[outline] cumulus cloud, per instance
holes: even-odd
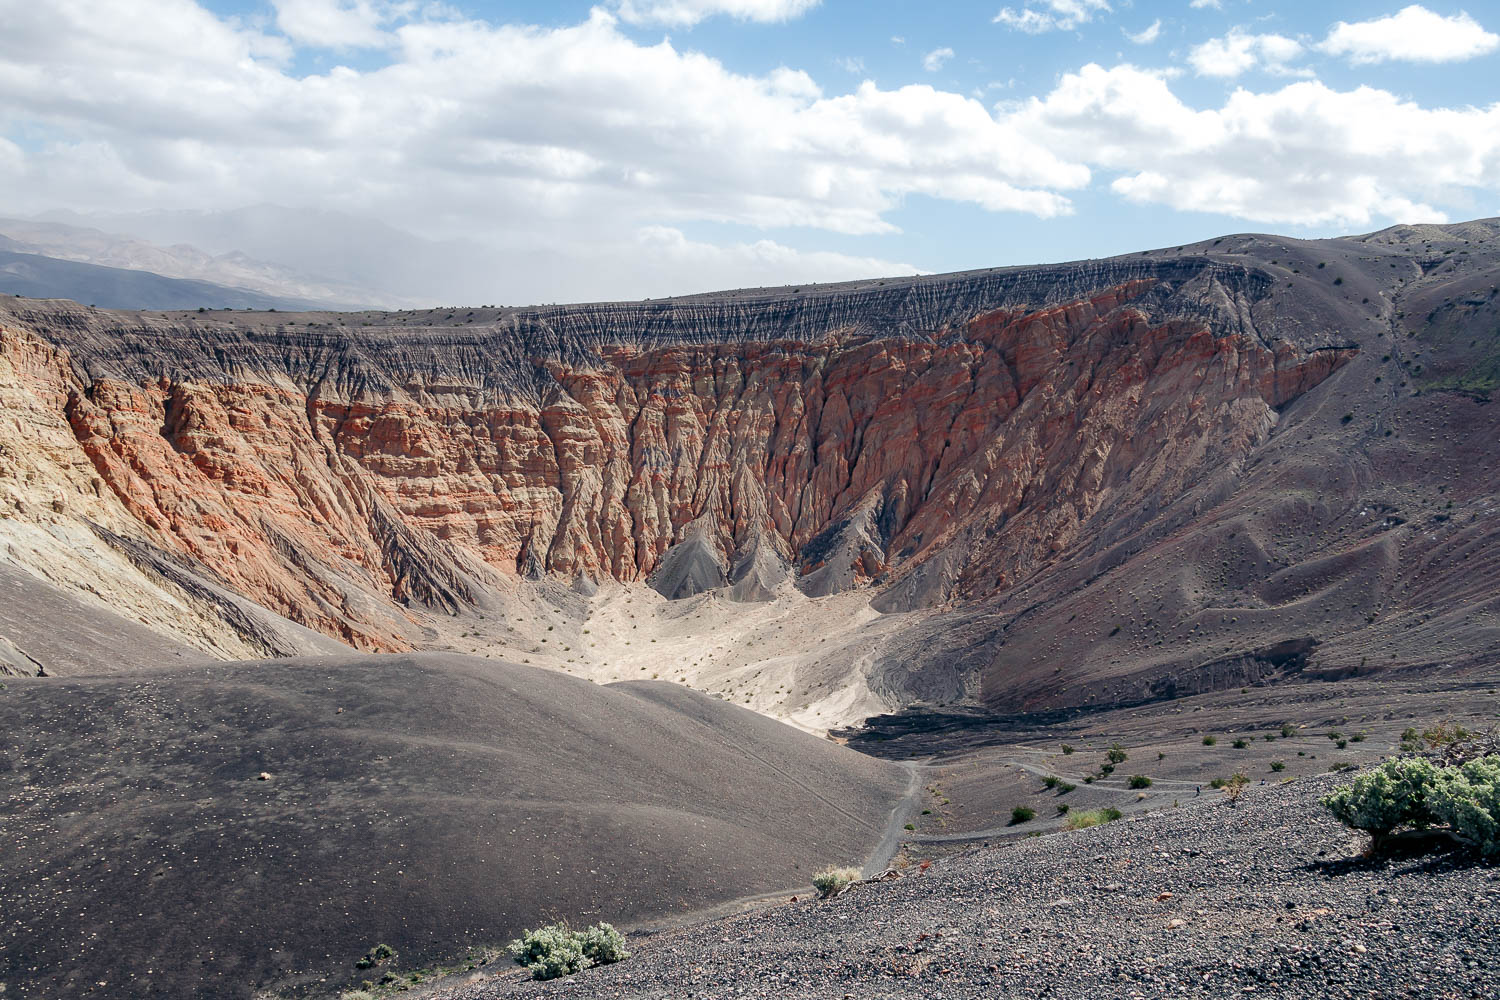
[[[954,49],[946,47],[931,50],[923,56],[923,68],[928,72],[938,72],[954,55]]]
[[[819,4],[821,0],[619,0],[618,15],[627,22],[638,24],[658,24],[680,27],[689,27],[715,15],[724,15],[740,20],[766,23],[787,21],[801,16]]]
[[[1137,45],[1146,45],[1154,43],[1160,36],[1162,24],[1161,19],[1156,19],[1150,25],[1135,34],[1121,29],[1127,40]]]
[[[1500,103],[1485,109],[1430,109],[1370,87],[1341,92],[1310,80],[1262,94],[1237,89],[1220,108],[1196,110],[1175,96],[1163,76],[1125,65],[1111,69],[1090,65],[1064,78],[1053,92],[1018,109],[1014,123],[1034,139],[1065,155],[1120,174],[1110,188],[1129,201],[1224,214],[1264,223],[1369,226],[1377,219],[1441,219],[1445,215],[1432,203],[1455,199],[1476,188],[1500,189]]]
[[[1303,46],[1297,40],[1274,34],[1251,34],[1237,27],[1221,38],[1213,39],[1193,47],[1189,53],[1188,60],[1198,75],[1231,78],[1258,67],[1267,72],[1278,75],[1310,75],[1309,71],[1291,68],[1288,64],[1303,54]]]
[[[1189,8],[1196,9],[1213,9],[1218,10],[1222,9],[1222,0],[1190,0]]]
[[[992,21],[1029,34],[1038,34],[1054,30],[1072,30],[1091,20],[1096,13],[1110,11],[1108,0],[1046,0],[1039,8],[1028,6],[1018,11],[1009,7],[1003,8]]]
[[[1070,211],[1065,191],[1087,185],[1090,171],[1030,142],[972,98],[920,85],[886,91],[867,81],[851,93],[828,96],[807,73],[784,68],[761,76],[736,74],[708,56],[678,50],[668,41],[643,46],[622,33],[612,15],[597,9],[582,24],[550,29],[459,20],[411,22],[394,28],[390,64],[367,73],[344,68],[300,78],[255,53],[268,44],[261,34],[215,17],[188,0],[151,0],[132,9],[116,0],[61,0],[20,7],[0,37],[0,106],[23,110],[26,124],[60,136],[54,147],[30,154],[41,180],[11,198],[101,208],[118,199],[150,206],[298,201],[375,214],[424,232],[527,228],[632,231],[641,223],[691,219],[761,226],[806,226],[854,234],[893,231],[884,215],[910,193],[1047,216]],[[73,164],[109,156],[108,179],[72,184]]]
[[[906,262],[787,249],[801,239],[704,241],[695,226],[717,225],[861,235],[894,233],[895,209],[913,195],[1047,218],[1072,211],[1072,194],[1098,181],[1122,199],[1269,223],[1365,225],[1376,219],[1430,218],[1500,190],[1500,108],[1430,108],[1369,86],[1341,92],[1310,80],[1263,93],[1240,89],[1216,105],[1194,106],[1178,96],[1167,73],[1092,65],[1063,76],[1048,93],[994,106],[928,85],[883,89],[870,81],[834,92],[794,67],[749,75],[664,40],[642,45],[604,7],[567,27],[497,25],[456,15],[408,14],[372,23],[383,35],[379,68],[298,75],[290,36],[211,13],[192,0],[53,0],[9,5],[0,44],[0,184],[8,211],[227,208],[264,203],[316,207],[380,219],[432,239],[482,238],[508,265],[487,269],[499,286],[478,301],[524,301],[740,283],[754,275],[847,277],[862,270],[911,270]],[[1245,49],[1254,65],[1287,65],[1293,55],[1255,35]],[[302,46],[353,45],[358,33],[313,34],[304,27]]]
[[[276,26],[296,43],[334,49],[377,47],[389,44],[392,39],[381,27],[398,12],[389,5],[368,0],[272,0],[276,13]]]
[[[822,251],[800,251],[769,239],[721,245],[689,239],[680,229],[664,226],[647,226],[640,229],[636,236],[637,256],[653,271],[678,271],[691,268],[703,288],[730,288],[754,285],[775,285],[853,280],[878,275],[922,273],[909,263]]]
[[[1338,22],[1318,48],[1329,54],[1346,57],[1355,64],[1403,61],[1434,63],[1461,61],[1500,50],[1500,35],[1487,31],[1465,11],[1445,18],[1419,5],[1411,5],[1390,16],[1354,23]]]

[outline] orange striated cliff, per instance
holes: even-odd
[[[1493,367],[1499,228],[1487,226],[1307,242],[1252,235],[1104,261],[792,289],[744,290],[655,302],[391,313],[125,313],[0,297],[0,557],[109,610],[129,599],[127,617],[214,656],[311,650],[310,640],[238,599],[369,651],[446,647],[538,661],[605,680],[660,672],[816,728],[897,705],[981,702],[993,709],[1086,707],[1301,676],[1479,664],[1500,651],[1497,419],[1482,390]],[[700,601],[631,603],[630,589],[585,596],[610,579]],[[94,582],[83,565],[125,560],[143,579],[113,564]]]
[[[996,592],[1068,547],[1102,504],[1168,500],[1216,466],[1244,455],[1270,431],[1275,409],[1320,382],[1353,354],[1349,348],[1267,341],[1212,314],[1182,317],[1163,274],[1123,273],[1077,297],[1032,308],[1003,282],[934,312],[927,330],[903,314],[895,326],[786,317],[782,337],[683,332],[641,337],[626,317],[588,342],[527,343],[513,316],[445,329],[426,316],[404,332],[405,317],[124,315],[64,306],[12,305],[0,343],[30,393],[62,413],[97,476],[154,544],[205,566],[240,593],[288,618],[373,651],[408,648],[413,640],[401,607],[414,604],[451,611],[482,602],[487,581],[509,574],[658,581],[669,597],[728,582],[749,558],[780,564],[812,595],[896,581],[890,605],[911,607]],[[1177,277],[1216,287],[1247,274],[1200,269]],[[918,582],[911,574],[937,554],[944,566]]]

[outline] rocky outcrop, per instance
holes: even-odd
[[[880,585],[889,611],[1000,592],[1075,544],[1101,508],[1168,503],[1190,484],[1243,457],[1275,426],[1277,409],[1324,379],[1355,353],[1325,329],[1287,339],[1254,318],[1271,280],[1244,264],[1182,258],[1120,261],[781,292],[729,293],[656,303],[422,314],[126,314],[7,299],[0,348],[70,430],[88,490],[108,492],[152,544],[206,568],[227,587],[298,623],[373,651],[415,645],[411,607],[450,613],[481,607],[505,577],[556,575],[566,580],[649,580],[670,598],[735,583],[738,599],[765,600],[789,575],[810,596]]]

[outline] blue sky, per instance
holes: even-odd
[[[267,202],[379,220],[428,238],[472,240],[494,250],[488,297],[510,301],[661,294],[702,288],[1103,256],[1249,229],[1313,236],[1378,228],[1393,223],[1500,215],[1500,5],[1062,0],[926,4],[816,0],[601,0],[600,4],[446,0],[0,0],[0,190],[12,192],[0,212],[221,210]]]

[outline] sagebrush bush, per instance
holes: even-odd
[[[1030,821],[1035,818],[1035,810],[1025,806],[1017,806],[1012,809],[1010,825],[1014,825]]]
[[[1128,754],[1118,742],[1114,742],[1106,753],[1106,758],[1110,764],[1117,764],[1125,762],[1128,758]]]
[[[575,932],[565,924],[560,923],[527,932],[510,944],[510,952],[515,961],[528,969],[535,980],[549,980],[576,973],[590,967],[620,961],[630,956],[624,948],[624,936],[607,922]]]
[[[1216,737],[1209,735],[1205,735],[1202,739],[1202,744],[1205,746],[1213,746],[1217,743]]]
[[[1378,848],[1386,836],[1401,826],[1423,827],[1431,824],[1425,799],[1436,778],[1437,769],[1424,758],[1403,758],[1386,761],[1368,773],[1358,776],[1351,785],[1342,786],[1319,801],[1345,825],[1371,833],[1372,845]]]
[[[1067,814],[1065,828],[1069,830],[1078,830],[1101,825],[1118,820],[1122,815],[1120,811],[1112,807],[1101,808],[1102,809],[1071,811]]]
[[[1133,775],[1128,780],[1128,787],[1132,789],[1141,789],[1150,787],[1152,784],[1152,779],[1143,775]]]
[[[829,867],[815,874],[812,881],[814,887],[822,898],[828,898],[837,894],[859,879],[861,874],[859,870],[851,867]]]
[[[1457,767],[1447,767],[1438,772],[1425,800],[1432,820],[1450,827],[1456,837],[1488,856],[1500,854],[1500,756],[1489,756],[1469,761]]]

